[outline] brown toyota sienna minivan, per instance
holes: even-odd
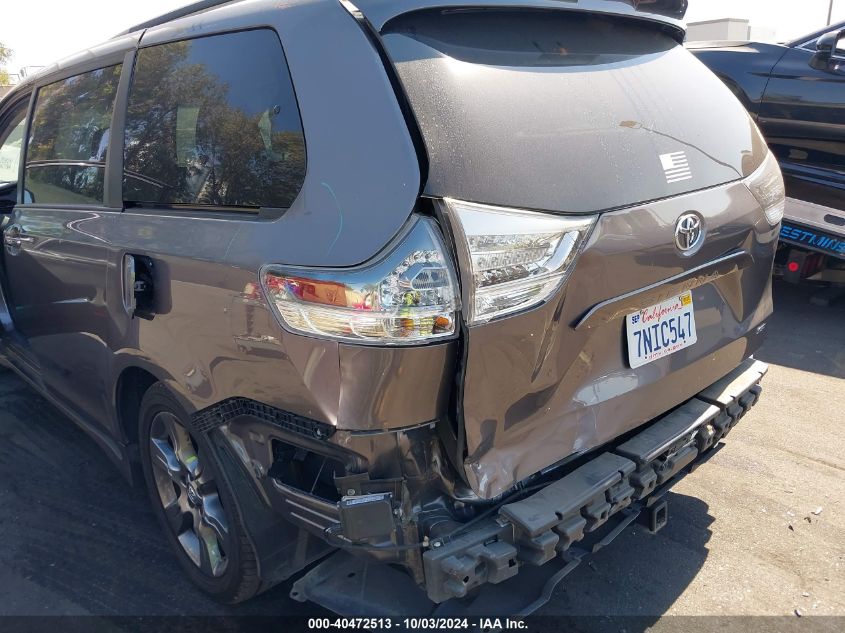
[[[15,371],[92,436],[132,482],[143,483],[176,556],[197,585],[223,601],[240,602],[307,568],[290,593],[343,613],[442,613],[484,604],[509,613],[528,613],[596,544],[605,545],[637,518],[656,531],[667,521],[665,491],[706,456],[757,400],[766,366],[753,359],[772,311],[770,274],[785,199],[778,165],[740,103],[683,47],[685,0],[404,0],[204,1],[144,24],[59,63],[21,84],[0,103],[0,194],[3,213],[2,355]]]

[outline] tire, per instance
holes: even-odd
[[[181,565],[192,581],[206,593],[220,602],[232,604],[248,600],[261,590],[261,584],[255,552],[247,537],[237,512],[233,494],[227,482],[220,475],[208,441],[203,435],[189,433],[188,416],[168,389],[160,382],[151,386],[142,399],[139,415],[139,438],[142,468],[153,509]]]

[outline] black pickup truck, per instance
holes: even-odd
[[[845,21],[786,44],[772,44],[749,42],[689,42],[686,47],[726,83],[754,117],[780,163],[787,186],[787,200],[776,269],[791,281],[810,279],[845,284]]]

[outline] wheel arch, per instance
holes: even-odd
[[[154,384],[159,382],[166,386],[178,402],[184,411],[189,416],[196,412],[196,408],[181,391],[179,384],[169,373],[147,359],[133,355],[120,356],[114,372],[116,376],[113,389],[113,404],[116,421],[116,428],[120,441],[127,445],[138,445],[138,416],[142,399],[147,390]]]

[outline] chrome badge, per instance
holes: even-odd
[[[699,215],[694,213],[686,213],[679,218],[676,224],[675,233],[675,242],[678,249],[685,254],[692,254],[703,242],[704,232],[703,221]]]
[[[678,152],[660,155],[659,157],[667,179],[667,183],[672,184],[692,179],[692,172],[685,151]]]

